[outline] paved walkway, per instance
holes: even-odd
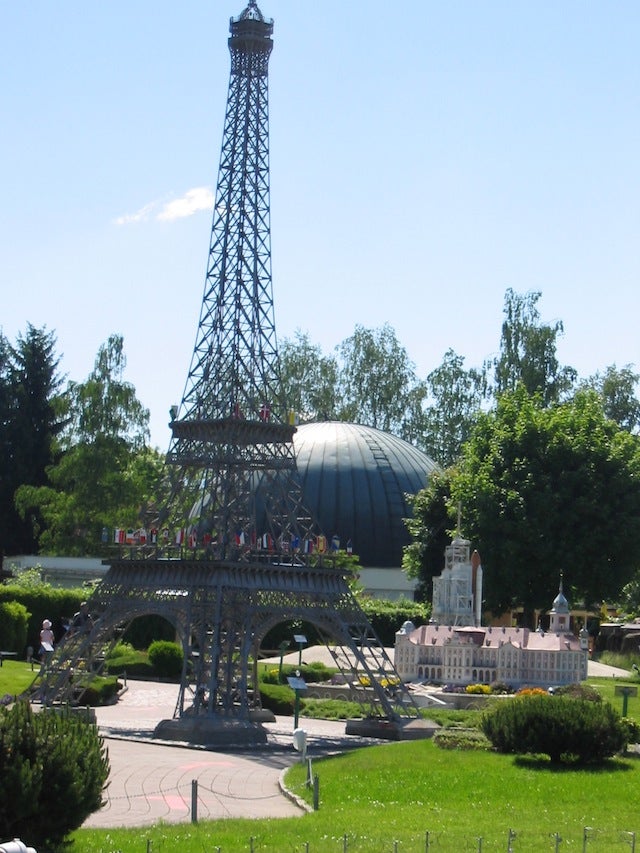
[[[197,781],[196,809],[198,819],[285,817],[304,815],[304,808],[282,792],[280,781],[283,771],[302,758],[293,748],[293,721],[291,717],[278,717],[276,722],[263,724],[268,734],[268,745],[213,751],[209,749],[153,740],[153,731],[159,720],[173,717],[178,691],[178,685],[128,680],[127,688],[116,705],[96,709],[97,723],[109,752],[111,769],[105,807],[88,818],[85,827],[147,826],[161,820],[170,823],[191,821],[194,779]],[[308,753],[311,758],[369,744],[375,741],[346,735],[344,722],[304,720],[299,723],[307,732]]]

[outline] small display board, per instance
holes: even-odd
[[[291,689],[296,690],[306,690],[307,686],[303,678],[294,676],[290,676],[286,678]]]
[[[299,644],[305,644],[307,643],[307,639],[305,635],[298,634],[294,634],[294,641]]]
[[[637,686],[621,685],[615,685],[615,695],[620,696],[637,697],[638,693],[638,689]]]

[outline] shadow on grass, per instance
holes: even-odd
[[[639,755],[627,753],[623,756],[610,758],[600,763],[586,763],[568,760],[557,762],[552,762],[549,756],[540,754],[532,755],[519,755],[514,758],[514,765],[518,768],[556,773],[573,773],[577,771],[594,775],[616,772],[624,772],[632,770],[634,762],[640,759]]]

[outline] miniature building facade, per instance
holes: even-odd
[[[456,537],[445,552],[445,567],[440,578],[434,578],[434,597],[431,623],[417,628],[407,621],[396,634],[394,661],[396,669],[403,682],[420,681],[456,685],[504,683],[513,687],[528,686],[550,687],[579,682],[587,678],[588,650],[588,634],[584,628],[577,639],[570,630],[570,609],[562,589],[562,582],[550,612],[550,625],[548,631],[514,627],[482,627],[480,623],[482,576],[479,556],[476,551],[469,559],[469,542]]]
[[[475,550],[470,558],[470,542],[457,536],[445,550],[445,566],[440,576],[433,579],[432,621],[439,624],[462,626],[479,626],[481,622],[482,582],[482,570],[479,553]]]

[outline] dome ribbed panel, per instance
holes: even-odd
[[[354,553],[358,554],[362,565],[372,567],[398,567],[401,563],[403,546],[410,542],[403,520],[411,513],[404,494],[413,494],[426,486],[430,474],[438,467],[428,456],[403,440],[369,427],[338,422],[302,425],[293,437],[304,502],[328,537],[338,534],[343,548],[351,538]]]

